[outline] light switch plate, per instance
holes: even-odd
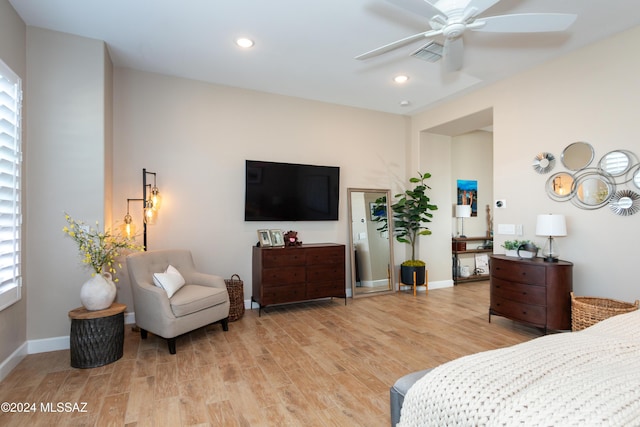
[[[514,224],[498,224],[497,233],[503,235],[515,235],[516,233],[516,228]]]

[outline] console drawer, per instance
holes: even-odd
[[[528,284],[545,283],[545,276],[546,270],[544,266],[530,265],[503,260],[496,259],[492,259],[491,268],[491,273],[492,277],[507,280],[505,281],[524,283]]]
[[[498,296],[492,296],[491,303],[491,309],[494,314],[504,316],[514,320],[518,320],[541,326],[546,326],[546,307],[515,302]]]
[[[519,283],[514,283],[496,278],[491,281],[491,295],[513,301],[542,306],[546,305],[546,288],[543,286],[528,285]]]

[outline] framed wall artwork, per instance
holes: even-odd
[[[478,189],[477,180],[457,180],[457,205],[471,205],[471,217],[478,217],[477,207]]]

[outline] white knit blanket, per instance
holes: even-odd
[[[410,388],[404,400],[399,427],[454,426],[640,426],[640,310],[608,319],[582,331],[549,335],[506,348],[479,353],[461,358],[437,367]]]

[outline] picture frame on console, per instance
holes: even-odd
[[[272,229],[271,231],[270,229],[270,236],[271,246],[274,247],[284,247],[285,245],[283,231],[281,230],[276,229]]]
[[[259,241],[259,245],[262,247],[271,247],[272,245],[270,231],[265,229],[260,229],[258,230],[257,230]]]

